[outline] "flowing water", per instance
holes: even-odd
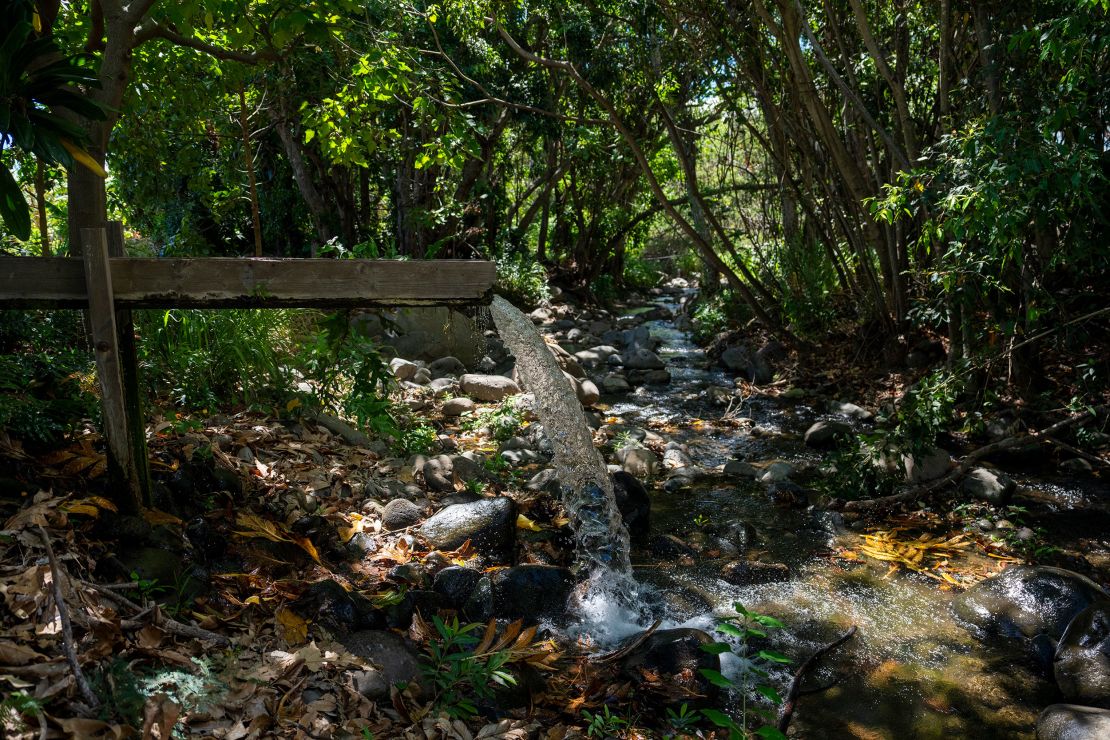
[[[612,505],[608,479],[574,396],[529,320],[499,298],[494,301],[494,319],[516,356],[527,387],[536,392],[539,414],[556,448],[556,464],[567,487],[567,505],[575,514],[580,555],[593,569],[594,595],[580,604],[580,630],[604,646],[642,629],[657,617],[666,626],[690,626],[712,631],[717,618],[732,611],[733,603],[780,618],[788,627],[775,636],[775,644],[798,663],[853,625],[859,628],[856,638],[827,658],[810,683],[833,685],[830,689],[801,699],[790,734],[807,738],[1032,738],[1037,713],[1060,697],[1051,680],[1028,657],[1005,645],[982,646],[954,622],[948,611],[953,592],[918,574],[889,571],[883,563],[846,561],[835,553],[859,545],[859,533],[845,528],[837,515],[815,510],[775,507],[763,485],[708,476],[692,487],[670,494],[658,486],[652,491],[652,532],[675,534],[691,543],[704,543],[736,521],[748,524],[756,534],[746,556],[790,566],[789,582],[737,587],[720,578],[724,558],[700,557],[685,565],[638,550],[630,558],[635,580],[625,578],[627,537]],[[701,350],[669,320],[647,323],[673,376],[670,386],[645,386],[613,401],[604,413],[630,426],[655,429],[686,445],[697,466],[711,470],[737,454],[758,463],[781,460],[812,471],[822,464],[821,456],[801,444],[800,433],[822,414],[804,403],[780,403],[768,398],[746,399],[728,415],[746,417],[742,425],[720,423],[724,408],[711,404],[709,389],[732,386],[732,377],[708,367]],[[1076,516],[1089,524],[1092,539],[1110,523],[1105,486],[1027,475],[1020,501],[1042,512],[1055,538],[1074,531]],[[785,672],[775,677],[783,688],[789,679]],[[1092,507],[1075,515],[1077,501]],[[978,558],[977,567],[991,567],[990,559]],[[673,298],[661,304],[674,310]]]

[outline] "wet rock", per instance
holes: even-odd
[[[559,617],[565,610],[568,597],[574,584],[574,577],[569,569],[549,565],[525,564],[498,571],[491,576],[494,602],[494,612],[496,616],[511,619],[521,619],[528,623],[535,623],[546,617]]]
[[[416,374],[419,369],[418,365],[412,362],[398,357],[391,360],[389,364],[390,371],[397,379],[402,381],[411,380]]]
[[[953,612],[959,622],[981,639],[995,636],[1032,638],[1042,633],[1058,640],[1074,617],[1093,603],[1110,598],[1095,582],[1075,572],[1047,566],[1020,566],[1009,568],[1000,574],[982,581],[956,597],[952,603]]]
[[[1065,697],[1069,700],[1102,707],[1110,707],[1110,599],[1094,603],[1081,612],[1071,621],[1060,640],[1054,657],[1054,674],[1057,683]]]
[[[828,420],[821,420],[810,426],[804,434],[805,445],[816,448],[825,448],[835,445],[838,437],[845,437],[851,435],[852,431],[851,427],[845,423]]]
[[[758,353],[753,354],[747,346],[739,345],[727,347],[722,353],[720,359],[721,364],[731,371],[742,375],[756,384],[765,384],[773,381],[773,371],[766,358]]]
[[[311,583],[301,596],[290,604],[290,608],[299,615],[309,621],[322,627],[332,633],[340,636],[367,629],[375,629],[384,626],[384,616],[376,610],[368,599],[355,591],[349,592],[341,585],[332,579]]]
[[[633,543],[641,543],[647,540],[650,530],[650,515],[651,505],[650,498],[646,489],[638,479],[624,471],[619,471],[612,474],[614,497],[618,508]]]
[[[390,501],[386,504],[382,513],[382,528],[387,531],[402,529],[417,524],[423,517],[423,511],[421,507],[409,500],[398,498]]]
[[[697,555],[697,551],[689,545],[676,536],[671,534],[665,534],[652,537],[650,543],[650,550],[653,555],[662,557],[681,556],[687,556],[692,557]]]
[[[617,458],[625,472],[637,478],[650,478],[658,473],[660,465],[659,458],[651,451],[645,448],[637,446],[628,446],[617,451]]]
[[[359,630],[348,635],[340,641],[349,652],[374,664],[376,668],[352,672],[351,677],[356,691],[372,700],[387,700],[390,694],[390,688],[397,684],[411,684],[422,688],[424,681],[416,645],[402,636],[388,630]]]
[[[1110,710],[1072,704],[1052,704],[1042,711],[1036,725],[1036,740],[1103,740],[1110,737]]]
[[[512,379],[498,375],[466,374],[460,378],[460,390],[476,400],[486,402],[495,402],[500,401],[509,396],[520,393],[520,387]]]
[[[469,539],[478,552],[499,562],[506,562],[511,556],[515,544],[516,526],[516,506],[512,499],[505,497],[494,497],[473,502],[451,505],[441,510],[424,522],[418,531],[434,548],[442,550],[454,550]]]
[[[737,551],[741,552],[745,551],[754,544],[756,537],[755,529],[749,524],[743,521],[732,521],[725,528],[721,536],[735,547]]]
[[[903,455],[903,463],[906,475],[906,481],[914,483],[921,483],[939,479],[948,473],[951,466],[951,457],[949,452],[940,448],[931,448],[917,455]]]
[[[1073,458],[1062,461],[1058,468],[1063,472],[1070,475],[1076,475],[1089,474],[1093,472],[1093,467],[1091,463],[1082,458]]]
[[[616,373],[608,373],[602,380],[602,386],[606,393],[626,393],[631,390],[631,386],[626,378],[622,374]]]
[[[701,696],[708,703],[714,702],[719,690],[699,672],[703,669],[720,671],[720,657],[706,652],[700,647],[713,643],[713,638],[703,631],[691,628],[671,629],[657,630],[644,640],[640,634],[630,638],[623,644],[628,645],[642,639],[621,661],[621,673],[636,684],[642,684],[647,676],[658,677],[654,683],[660,683],[672,690],[676,687],[689,690],[691,694]],[[674,703],[690,702],[687,697],[681,700],[675,699]]]
[[[779,461],[773,463],[762,470],[758,476],[759,481],[765,483],[773,483],[787,480],[795,471],[795,467],[789,463]]]
[[[763,584],[788,581],[791,575],[789,567],[781,563],[767,563],[756,561],[741,560],[728,563],[722,568],[721,577],[729,583],[740,586],[759,585]]]
[[[622,354],[622,359],[624,367],[631,370],[655,370],[664,368],[665,364],[661,358],[654,352],[644,347],[635,346]]]
[[[761,472],[748,462],[741,460],[731,460],[725,463],[723,470],[724,475],[736,477],[755,479]]]
[[[494,595],[491,577],[487,575],[482,575],[463,605],[462,610],[463,617],[469,621],[487,623],[494,615]]]
[[[840,414],[852,419],[860,421],[869,421],[875,416],[872,412],[857,405],[849,402],[838,402],[834,401],[829,404],[830,412]]]
[[[1010,500],[1016,488],[1014,481],[1004,474],[984,468],[974,468],[964,477],[961,487],[964,492],[974,498],[996,505],[1006,505]]]
[[[450,566],[436,573],[432,589],[449,600],[455,609],[461,609],[466,604],[477,585],[483,576],[481,572],[474,569],[458,566]]]
[[[801,486],[789,480],[773,481],[768,487],[767,492],[772,501],[776,506],[789,507],[803,507],[808,505],[810,492]]]
[[[430,363],[427,368],[431,374],[432,379],[441,379],[447,376],[458,376],[466,372],[466,368],[463,362],[456,357],[452,356],[445,356]]]

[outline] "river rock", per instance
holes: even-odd
[[[670,688],[688,689],[691,695],[704,697],[704,702],[713,703],[716,699],[719,689],[699,672],[704,669],[720,672],[720,656],[703,651],[701,646],[711,644],[715,641],[710,635],[700,630],[691,628],[660,629],[643,639],[641,634],[629,638],[622,644],[631,645],[642,639],[621,661],[621,673],[636,684],[644,683],[646,676],[656,677],[654,683],[661,682]],[[691,701],[687,698],[672,700],[677,704]]]
[[[511,498],[500,496],[467,503],[450,505],[439,511],[422,524],[418,531],[435,549],[454,550],[469,539],[477,552],[502,563],[510,558],[515,544],[516,528],[516,504]]]
[[[427,367],[433,379],[441,379],[447,376],[458,376],[466,373],[466,368],[463,362],[456,357],[452,356],[445,356],[431,362]]]
[[[1093,603],[1110,597],[1107,593],[1091,580],[1075,572],[1047,566],[1018,566],[1009,568],[1000,574],[982,581],[956,597],[951,604],[953,612],[959,622],[981,639],[995,636],[1032,638],[1041,633],[1058,640],[1074,617]]]
[[[422,687],[424,680],[415,644],[398,634],[387,630],[361,630],[348,635],[340,641],[349,652],[374,664],[376,668],[354,671],[350,674],[356,691],[371,700],[388,699],[391,687],[399,683],[410,684]]]
[[[588,378],[576,379],[574,385],[577,397],[580,403],[584,406],[592,406],[600,400],[600,392],[596,385]]]
[[[946,475],[951,467],[951,456],[948,451],[934,447],[917,454],[904,454],[902,458],[907,482],[920,483],[936,480]]]
[[[466,374],[460,378],[460,389],[475,400],[487,402],[498,402],[509,396],[520,393],[520,387],[510,378],[498,375]]]
[[[439,455],[425,461],[422,467],[423,480],[432,491],[446,492],[454,490],[453,475],[453,466],[452,459],[446,455]]]
[[[412,379],[420,368],[418,365],[410,361],[398,357],[392,359],[389,364],[389,368],[392,374],[399,380],[404,381]]]
[[[789,567],[781,563],[767,563],[756,561],[741,560],[728,563],[722,568],[721,577],[729,583],[739,586],[757,585],[788,581],[791,575]]]
[[[816,448],[823,448],[835,445],[837,438],[847,436],[852,433],[851,427],[845,423],[829,420],[821,420],[810,426],[804,434],[805,445]]]
[[[424,517],[422,508],[409,500],[397,498],[390,501],[386,504],[382,513],[382,528],[387,531],[402,529],[418,523]]]
[[[972,470],[965,477],[961,485],[963,491],[974,498],[999,506],[1006,505],[1012,497],[1016,486],[1015,482],[1007,476],[1001,473],[980,467]]]
[[[773,372],[766,358],[758,353],[752,353],[745,345],[736,345],[726,348],[722,353],[720,359],[721,364],[731,371],[742,375],[757,384],[765,384],[773,381]]]
[[[658,456],[653,452],[643,447],[633,445],[625,447],[617,451],[617,459],[621,464],[624,471],[637,478],[649,478],[657,474],[660,464]]]
[[[723,474],[727,476],[755,479],[761,473],[754,465],[742,460],[729,460],[723,467]]]
[[[467,602],[483,575],[479,570],[458,566],[450,566],[441,570],[436,574],[433,584],[433,590],[442,595],[450,601],[455,609],[461,609]]]
[[[602,380],[602,386],[606,393],[611,393],[615,394],[622,393],[626,393],[631,390],[631,386],[627,379],[620,373],[608,373]]]
[[[449,399],[449,400],[443,403],[442,412],[445,417],[457,417],[467,413],[473,412],[476,407],[475,403],[472,399],[463,397]]]
[[[795,467],[789,463],[780,461],[773,463],[762,470],[757,477],[759,481],[765,483],[773,483],[787,480],[795,471]]]
[[[494,612],[496,616],[511,619],[521,619],[530,624],[537,622],[546,617],[558,617],[565,612],[567,600],[574,585],[574,577],[568,568],[536,564],[525,564],[497,571],[491,577],[494,601]]]
[[[618,471],[612,474],[612,478],[615,501],[633,543],[641,543],[647,540],[650,530],[650,516],[651,504],[649,495],[646,489],[639,480],[627,472],[623,471]]]
[[[1082,458],[1073,458],[1062,461],[1058,466],[1061,472],[1071,475],[1081,475],[1088,474],[1093,472],[1093,467],[1091,463]]]
[[[655,370],[662,369],[666,366],[661,358],[654,352],[642,346],[634,346],[621,355],[624,367],[631,370]]]
[[[1097,708],[1072,704],[1053,704],[1044,709],[1037,720],[1036,735],[1037,740],[1103,740],[1110,737],[1110,709]]]
[[[840,414],[849,418],[861,421],[869,421],[875,416],[872,412],[853,403],[832,401],[829,405],[830,412]]]
[[[1081,612],[1071,621],[1060,640],[1054,658],[1054,674],[1058,685],[1067,699],[1091,705],[1106,707],[1110,706],[1110,601],[1103,600],[1093,603]]]

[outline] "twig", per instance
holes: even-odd
[[[622,658],[637,648],[653,634],[658,629],[661,624],[661,620],[656,620],[652,626],[640,634],[629,644],[617,650],[594,659],[595,663],[609,663]]]
[[[1101,467],[1110,467],[1110,463],[1098,456],[1088,453],[1058,439],[1048,435],[1043,435],[1045,442],[1055,446]]]
[[[1030,438],[1035,441],[1045,441],[1061,430],[1092,418],[1096,418],[1108,410],[1110,406],[1100,406],[1064,419],[1040,431],[1032,431],[1025,437],[1014,435],[979,448],[967,454],[958,466],[946,475],[928,484],[911,488],[900,493],[878,498],[846,502],[844,506],[845,511],[867,512],[887,508],[896,504],[914,501],[940,488],[964,475],[978,460],[999,451],[1019,446]]]
[[[784,704],[783,712],[778,723],[778,730],[785,734],[794,713],[798,699],[802,694],[801,686],[805,676],[815,668],[817,663],[827,654],[852,638],[857,632],[857,626],[853,625],[842,635],[834,641],[817,650],[795,672],[789,691]],[[831,688],[831,684],[823,689]]]
[[[45,546],[52,574],[52,588],[55,604],[58,611],[62,627],[63,648],[67,659],[73,671],[76,683],[83,699],[94,710],[100,706],[100,702],[89,685],[81,669],[74,645],[74,639],[67,606],[63,596],[61,585],[61,577],[62,569],[54,553],[49,535],[41,525],[37,527]]]
[[[155,624],[167,632],[181,636],[210,641],[226,646],[231,644],[230,638],[196,626],[185,624],[162,614]],[[118,605],[128,608],[141,615],[149,611],[111,590],[92,582],[82,581],[83,584],[97,591]],[[121,620],[121,627],[127,629],[140,629],[147,625],[143,622],[136,619]]]

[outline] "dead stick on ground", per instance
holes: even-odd
[[[801,686],[805,676],[813,670],[818,662],[827,654],[852,638],[857,633],[857,626],[854,625],[836,640],[819,649],[808,658],[798,669],[795,673],[787,696],[784,705],[783,712],[778,723],[778,730],[784,734],[788,727],[800,696],[808,692],[802,692]],[[830,688],[831,685],[824,688]]]
[[[1108,410],[1110,406],[1100,406],[1069,417],[1042,430],[1029,432],[1027,437],[1011,436],[976,449],[965,456],[958,466],[942,478],[922,486],[915,487],[903,492],[879,498],[846,502],[844,509],[848,511],[872,511],[887,508],[896,504],[912,502],[938,489],[962,476],[979,460],[993,453],[1014,447],[1029,440],[1036,441],[1046,440],[1061,430],[1090,419],[1096,419]]]
[[[45,546],[52,574],[52,589],[56,607],[58,611],[62,629],[63,648],[67,659],[73,671],[76,683],[84,701],[93,709],[99,708],[100,703],[87,681],[81,669],[76,652],[72,628],[67,606],[62,592],[61,577],[62,569],[54,553],[49,535],[41,525],[37,528]]]
[[[210,641],[226,646],[230,644],[230,640],[224,636],[206,629],[182,623],[163,615],[155,625],[167,632],[181,636]],[[102,585],[82,580],[83,584],[93,589],[118,605],[131,609],[141,615],[148,611],[128,599]],[[121,620],[121,627],[129,629],[141,629],[145,624],[137,619]]]

